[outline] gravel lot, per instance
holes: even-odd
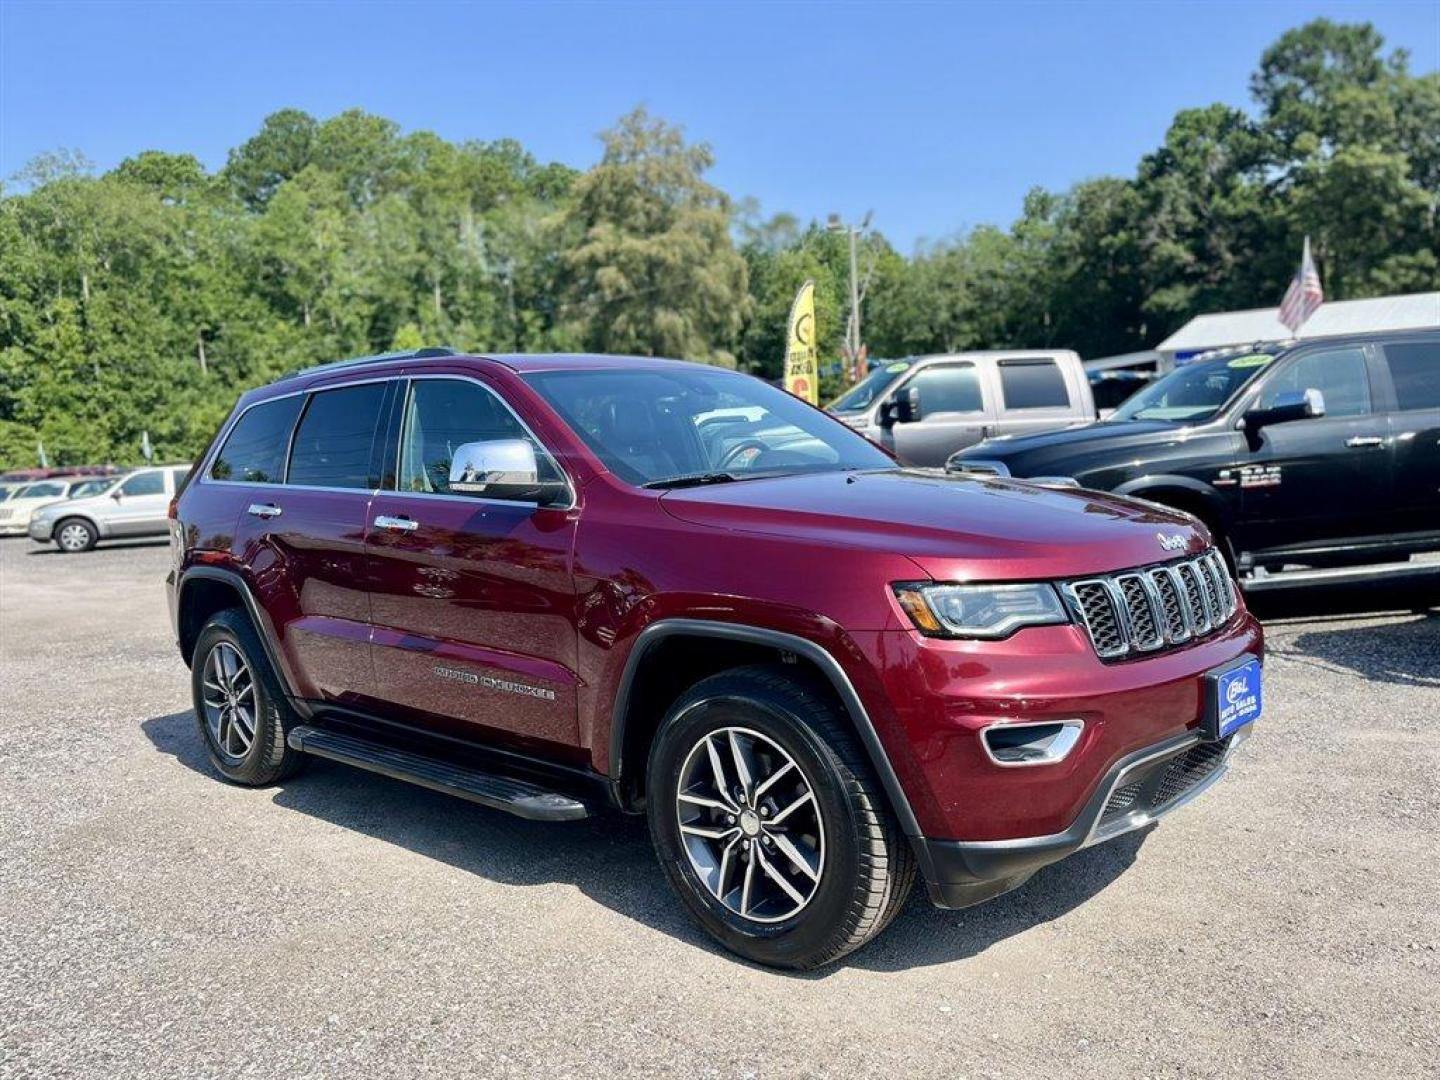
[[[1086,852],[1038,874],[1024,889],[969,913],[936,912],[919,895],[876,945],[817,975],[792,977],[746,966],[715,950],[670,898],[640,823],[614,818],[567,825],[534,824],[324,761],[277,789],[246,790],[221,783],[205,765],[189,708],[187,673],[172,645],[161,585],[168,549],[148,544],[67,557],[18,539],[0,543],[0,1076],[589,1076],[613,1074],[721,1076],[1435,1076],[1440,1027],[1440,607],[1411,612],[1418,596],[1362,590],[1271,606],[1266,716],[1225,783],[1157,828]]]

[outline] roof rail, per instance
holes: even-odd
[[[343,371],[375,364],[415,359],[455,356],[462,354],[457,350],[447,346],[426,346],[420,348],[338,360],[291,371],[284,374],[276,381],[281,382],[307,375]]]

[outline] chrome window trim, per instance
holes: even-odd
[[[372,383],[404,382],[407,402],[410,382],[419,379],[456,379],[474,383],[494,396],[552,461],[565,483],[570,497],[566,505],[545,507],[569,512],[579,504],[576,485],[555,455],[495,389],[472,376],[458,373],[434,373],[418,375],[398,374],[346,380],[293,390],[253,402],[233,416],[212,444],[194,481],[198,484],[354,494],[364,493],[372,497],[386,493],[413,497],[446,499],[471,503],[539,507],[538,503],[517,500],[446,494],[405,492],[380,486],[373,488],[352,488],[291,484],[285,482],[214,479],[210,474],[215,459],[242,418],[254,408],[288,398]],[[287,478],[294,437],[305,412],[302,408],[290,430],[284,463]],[[404,412],[402,406],[401,423],[397,430],[397,440],[403,435]],[[397,441],[397,482],[400,446]]]
[[[194,483],[292,488],[296,490],[331,490],[349,492],[367,490],[355,488],[329,488],[304,485],[290,485],[284,482],[219,480],[210,476],[214,461],[243,417],[255,408],[277,401],[323,391],[373,383],[389,382],[404,376],[392,375],[342,381],[319,386],[302,388],[264,398],[251,403],[231,417],[213,442],[197,472]],[[284,461],[284,470],[287,477],[294,436],[305,411],[303,407],[290,430]]]

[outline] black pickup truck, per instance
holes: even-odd
[[[1412,554],[1440,550],[1440,329],[1338,337],[1264,345],[1220,352],[1194,360],[1139,391],[1107,419],[1046,434],[986,440],[950,457],[947,469],[1031,478],[1068,478],[1084,487],[1136,496],[1190,512],[1205,522],[1247,588],[1367,577],[1402,569]]]

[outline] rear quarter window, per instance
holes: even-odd
[[[257,483],[279,483],[283,481],[284,462],[291,431],[304,399],[300,394],[260,403],[248,409],[235,424],[211,467],[209,475],[215,480]]]
[[[1008,410],[1017,410],[1047,408],[1069,408],[1070,402],[1064,379],[1057,363],[1049,359],[999,360],[999,368],[1004,406]]]

